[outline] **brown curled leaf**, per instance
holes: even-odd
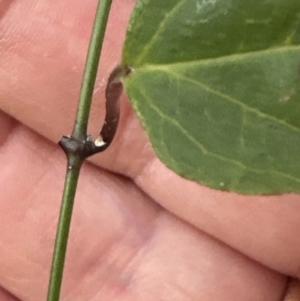
[[[99,137],[95,141],[96,146],[98,141],[101,145],[101,139],[103,146],[101,152],[109,146],[113,139],[117,130],[120,115],[119,100],[123,90],[122,78],[130,73],[130,68],[126,66],[122,66],[118,65],[113,71],[110,75],[108,81],[105,93],[106,101],[106,114],[104,124],[101,130]]]

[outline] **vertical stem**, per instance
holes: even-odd
[[[58,224],[55,244],[54,249],[52,262],[51,275],[48,290],[48,294],[47,301],[55,301],[59,300],[62,280],[64,267],[65,258],[69,234],[70,225],[74,202],[77,185],[81,166],[81,158],[74,158],[77,162],[76,167],[67,169],[61,207],[60,211],[60,215]]]
[[[86,142],[88,121],[91,104],[98,68],[99,60],[103,43],[105,31],[111,6],[112,0],[99,0],[92,34],[87,57],[77,112],[72,135],[72,137],[64,136],[60,142],[60,144],[64,150],[67,156],[68,162],[63,195],[55,243],[50,279],[49,283],[47,301],[59,301],[64,267],[65,258],[73,208],[76,190],[81,166],[85,157],[83,146]]]
[[[87,128],[87,122],[89,115],[95,82],[98,69],[100,55],[104,39],[105,32],[110,9],[112,0],[100,0],[98,6],[94,24],[93,31],[90,42],[85,68],[78,107],[72,136],[77,139],[84,140],[86,136]]]

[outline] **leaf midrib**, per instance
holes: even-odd
[[[199,80],[193,79],[183,75],[178,71],[188,67],[200,67],[204,65],[211,64],[215,64],[220,63],[225,61],[225,59],[230,60],[235,60],[235,61],[244,59],[245,54],[236,54],[234,55],[226,56],[215,59],[211,59],[199,60],[191,62],[185,63],[178,63],[155,65],[157,64],[148,64],[133,70],[138,70],[141,72],[149,72],[159,71],[167,73],[174,77],[180,78],[184,80],[192,83],[199,86],[203,89],[209,92],[225,99],[240,106],[246,110],[254,113],[260,116],[276,122],[285,126],[300,134],[300,129],[294,125],[283,120],[267,114],[261,111],[257,108],[252,107],[248,106],[240,100],[213,88]],[[300,45],[296,46],[284,47],[268,50],[247,53],[247,56],[262,55],[269,55],[270,53],[279,52],[287,49],[293,51],[299,51],[300,56]],[[198,63],[198,66],[194,65]]]
[[[255,56],[266,55],[266,56],[274,53],[278,53],[287,51],[299,51],[300,56],[300,45],[283,45],[285,46],[280,46],[268,48],[267,49],[250,51],[241,53],[237,53],[221,56],[211,58],[199,59],[184,61],[168,63],[144,63],[143,65],[139,65],[136,69],[142,69],[149,68],[153,69],[156,68],[160,69],[165,68],[181,68],[188,67],[191,65],[195,66],[196,65],[205,65],[221,63],[228,61],[234,61],[243,60],[250,57]],[[132,67],[135,68],[134,64]]]

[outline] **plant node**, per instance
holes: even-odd
[[[74,155],[79,157],[82,161],[88,157],[93,155],[96,153],[103,151],[104,149],[105,144],[100,145],[95,143],[90,136],[87,136],[87,138],[83,140],[80,140],[75,138],[71,136],[63,136],[59,142],[59,144],[64,151],[67,157],[71,155],[75,156]]]
[[[94,141],[90,135],[88,135],[83,139],[79,139],[74,136],[63,136],[59,142],[59,144],[64,151],[69,161],[69,169],[72,169],[72,165],[70,157],[77,157],[82,162],[88,157],[105,150],[111,143],[117,130],[120,112],[119,107],[119,99],[123,89],[122,78],[130,73],[131,69],[126,66],[117,66],[112,72],[109,77],[105,93],[106,99],[106,114],[104,124],[98,137]]]

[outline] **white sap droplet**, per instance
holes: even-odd
[[[104,146],[106,143],[105,141],[104,143],[102,136],[100,136],[96,138],[94,142],[95,146],[98,147]]]

